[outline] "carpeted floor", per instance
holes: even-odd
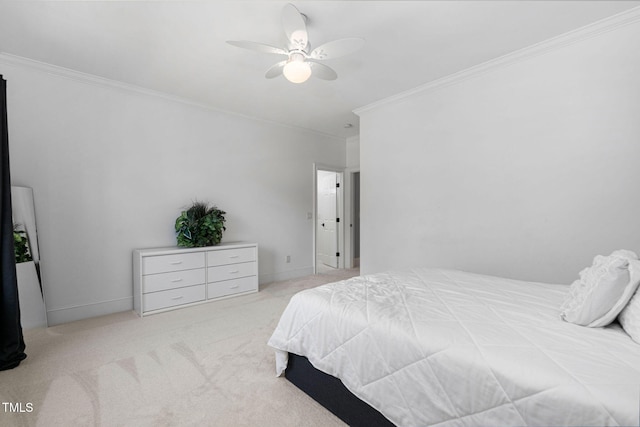
[[[25,331],[28,358],[16,369],[0,373],[0,426],[6,426],[330,426],[345,426],[342,422],[284,379],[275,377],[274,352],[265,345],[291,296],[299,290],[357,275],[358,270],[337,270],[330,273],[263,285],[258,293],[140,318],[131,311],[47,328]]]

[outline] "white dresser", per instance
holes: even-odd
[[[195,248],[158,248],[133,250],[134,310],[141,316],[248,293],[258,292],[258,249],[255,243],[222,243],[218,246]]]

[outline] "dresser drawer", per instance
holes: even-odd
[[[205,300],[205,284],[200,285],[145,294],[143,296],[144,307],[145,311],[149,311],[181,305]]]
[[[242,278],[207,284],[207,298],[210,299],[234,294],[238,293],[258,290],[256,277],[245,277]]]
[[[178,271],[174,272],[145,275],[142,277],[143,285],[143,293],[147,293],[160,291],[196,285],[205,283],[205,268],[198,268],[200,269]]]
[[[246,248],[227,249],[207,252],[207,266],[215,266],[247,262],[256,260],[256,250],[252,247]]]
[[[184,270],[200,268],[205,268],[205,260],[204,253],[184,253],[182,254],[174,254],[153,256],[143,257],[142,274],[145,275]]]
[[[234,264],[212,267],[208,267],[208,274],[207,279],[208,283],[244,277],[251,276],[255,276],[257,273],[257,266],[256,262],[248,262],[244,263]]]

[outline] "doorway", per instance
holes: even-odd
[[[317,219],[316,223],[317,249],[316,255],[317,261],[320,265],[337,269],[339,256],[338,247],[338,226],[339,222],[338,207],[338,190],[340,185],[338,173],[331,171],[318,170],[317,175]]]
[[[351,219],[351,266],[355,268],[360,266],[360,172],[358,171],[352,173],[351,177],[352,199],[352,205],[351,210],[352,214]]]
[[[328,273],[344,267],[343,255],[344,239],[344,221],[340,220],[344,218],[344,202],[343,188],[344,172],[338,168],[314,165],[315,172],[314,187],[315,216],[314,231],[314,273]]]

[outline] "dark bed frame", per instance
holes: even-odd
[[[351,393],[339,379],[318,370],[310,363],[306,357],[289,353],[288,365],[285,372],[285,377],[292,383],[351,427],[393,427],[394,425],[378,411]]]

